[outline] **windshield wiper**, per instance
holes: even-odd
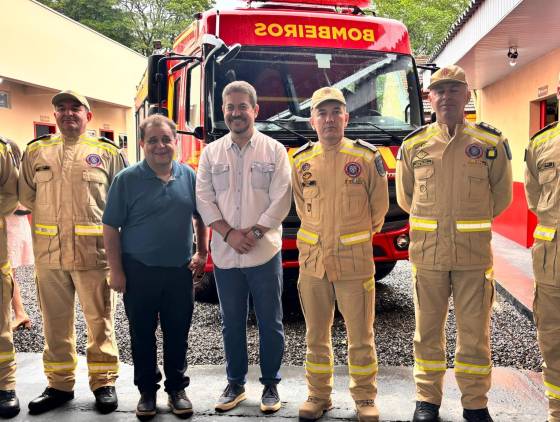
[[[402,139],[394,134],[386,130],[381,127],[370,122],[349,122],[348,125],[349,126],[368,125],[373,127],[385,134],[389,136],[392,140],[398,142],[399,146],[402,142]]]
[[[304,140],[305,142],[309,142],[310,140],[303,135],[295,131],[290,129],[283,125],[275,121],[269,120],[256,120],[255,123],[272,124],[296,136],[300,139]]]

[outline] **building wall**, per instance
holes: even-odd
[[[478,91],[478,102],[480,119],[500,129],[508,139],[513,155],[512,165],[513,169],[514,191],[514,200],[512,205],[504,214],[495,220],[494,229],[499,232],[526,246],[532,245],[532,230],[535,224],[535,218],[527,209],[526,199],[523,191],[524,171],[524,152],[529,139],[539,128],[539,102],[549,97],[556,95],[556,89],[560,67],[560,49],[556,49],[544,56],[518,69],[505,78]],[[538,89],[548,85],[548,93],[539,97]]]

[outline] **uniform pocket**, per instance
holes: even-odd
[[[373,259],[373,255],[371,243],[372,235],[368,230],[359,232],[342,235],[340,237],[340,242],[338,252],[338,257],[340,265],[340,273],[345,274],[354,272],[360,274],[369,273],[373,273],[374,268]]]
[[[319,199],[319,191],[317,186],[305,186],[302,193],[304,202],[304,213],[307,221],[312,222],[318,222],[320,218]]]
[[[471,265],[486,264],[491,261],[491,230],[486,231],[456,231],[455,234],[456,258],[455,263],[462,265]]]
[[[53,176],[53,172],[49,169],[37,171],[34,176],[34,181],[36,185],[36,204],[41,205],[48,205],[54,203],[54,196],[52,184]]]
[[[560,263],[557,254],[557,242],[535,239],[532,249],[533,265],[534,276],[538,283],[551,286],[560,287],[559,267]]]
[[[251,164],[251,184],[254,189],[263,189],[268,190],[270,185],[273,173],[275,169],[275,164],[257,161],[253,161]]]
[[[344,213],[343,217],[346,217],[350,219],[354,219],[362,217],[367,218],[365,214],[366,208],[367,193],[363,184],[346,184],[343,193],[343,209]]]
[[[415,186],[414,193],[415,199],[421,202],[433,202],[436,198],[435,185],[434,170],[433,166],[422,166],[414,169]]]
[[[556,188],[556,183],[554,183],[557,179],[557,171],[555,167],[551,168],[548,168],[539,172],[538,177],[539,184],[541,187],[541,192],[538,204],[536,209],[543,211],[548,209],[555,204]]]
[[[427,219],[420,217],[410,217],[410,244],[409,251],[410,261],[416,264],[435,264],[435,258],[437,250],[438,236],[437,228],[438,226],[437,220]]]
[[[74,231],[75,241],[76,264],[79,266],[96,267],[106,265],[106,260],[102,234],[102,225],[84,223],[75,225]]]
[[[486,166],[468,166],[466,170],[467,188],[463,192],[464,199],[468,201],[480,201],[487,198],[490,192],[488,178],[488,170]]]
[[[108,178],[102,170],[95,170],[84,170],[82,174],[82,180],[84,184],[84,188],[83,190],[85,197],[83,203],[103,209],[104,209],[106,201],[106,196],[108,189],[109,181],[108,183]]]
[[[34,223],[34,248],[35,260],[37,264],[60,264],[60,242],[58,230],[58,226],[48,224]]]
[[[229,182],[230,174],[230,168],[229,164],[219,163],[211,166],[212,184],[216,192],[217,191],[221,191],[229,189],[230,181]]]

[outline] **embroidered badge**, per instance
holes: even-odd
[[[305,180],[309,179],[312,175],[310,172],[304,172],[302,176],[303,180]]]
[[[89,154],[85,159],[87,164],[91,167],[98,167],[100,166],[102,161],[100,156],[97,154]]]
[[[486,158],[489,159],[493,160],[497,158],[497,151],[496,147],[488,147],[486,151]]]
[[[361,173],[361,167],[359,163],[354,162],[350,162],[345,165],[345,166],[344,170],[346,175],[350,177],[358,177]]]
[[[386,171],[384,165],[381,155],[377,155],[375,159],[375,163],[376,169],[379,175],[379,176],[383,177],[386,175]]]
[[[468,145],[465,150],[466,154],[469,158],[476,159],[482,157],[483,151],[481,146],[473,143],[473,144]]]
[[[426,158],[429,154],[425,151],[424,150],[420,150],[416,155],[416,156],[418,159],[422,159]]]
[[[417,168],[425,166],[429,166],[433,165],[433,160],[431,159],[424,159],[422,160],[416,160],[412,162],[413,166],[413,168]]]
[[[311,166],[310,163],[303,163],[301,167],[301,170],[305,172],[309,170]]]

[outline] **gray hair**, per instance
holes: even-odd
[[[140,139],[144,141],[146,131],[149,125],[156,126],[161,126],[166,125],[170,128],[175,138],[177,134],[177,131],[175,122],[168,118],[159,114],[155,114],[150,116],[143,120],[139,127],[140,135]]]
[[[224,104],[225,102],[226,96],[234,92],[243,93],[248,95],[251,104],[254,108],[257,103],[257,96],[255,88],[252,85],[245,81],[234,81],[225,86],[222,95],[222,100]]]

